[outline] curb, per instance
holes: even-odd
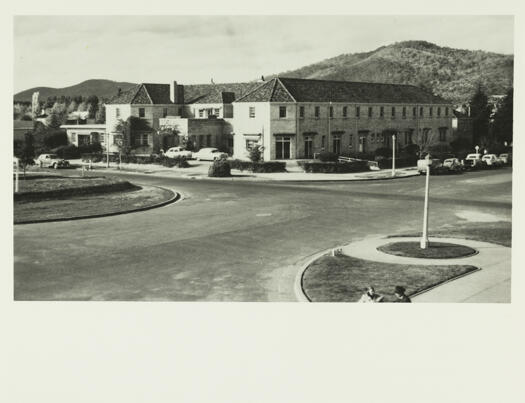
[[[175,191],[161,187],[157,186],[153,186],[149,185],[149,186],[167,190],[175,194],[169,199],[159,203],[147,206],[140,207],[133,209],[121,211],[91,215],[68,217],[63,217],[52,219],[30,220],[18,222],[14,222],[14,225],[20,225],[41,223],[69,221],[86,219],[95,218],[99,218],[144,211],[165,206],[178,201],[182,199],[181,194]]]

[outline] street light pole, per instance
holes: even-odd
[[[106,133],[107,138],[106,139],[106,159],[107,157],[106,167],[108,168],[110,167],[109,160],[109,133],[110,132]]]
[[[430,161],[428,158],[427,162],[426,179],[425,194],[424,207],[423,230],[422,237],[420,241],[420,245],[421,249],[427,249],[429,241],[428,240],[428,214],[429,192],[429,187],[430,165]]]
[[[392,177],[395,177],[395,156],[396,140],[396,136],[394,133],[392,136]]]

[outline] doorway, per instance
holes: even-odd
[[[290,137],[284,137],[278,136],[280,137],[276,137],[276,159],[290,159],[290,146],[291,142]]]
[[[313,158],[313,144],[312,137],[308,136],[307,136],[305,137],[304,138],[304,156],[306,159],[310,159]]]

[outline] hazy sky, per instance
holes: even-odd
[[[92,78],[103,78],[121,81],[142,82],[168,82],[176,80],[182,83],[207,83],[212,78],[217,82],[252,80],[266,74],[279,73],[341,54],[373,50],[380,46],[403,40],[426,40],[442,46],[491,51],[509,54],[513,53],[513,17],[507,16],[271,16],[234,17],[220,16],[201,17],[179,16],[133,16],[79,17],[19,16],[15,18],[14,37],[14,66],[15,92],[37,86],[65,87]]]

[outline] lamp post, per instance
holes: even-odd
[[[479,152],[480,147],[477,145],[475,146],[476,154],[480,153]]]
[[[19,159],[17,158],[15,158],[15,193],[18,193],[19,191]]]
[[[106,135],[106,167],[108,168],[110,167],[109,158],[109,145],[110,147],[109,140],[109,132],[107,132]]]
[[[392,136],[392,177],[395,177],[395,156],[396,140],[396,136],[394,133]]]
[[[428,240],[428,219],[429,187],[430,165],[431,160],[427,157],[426,181],[425,192],[424,208],[423,227],[422,237],[420,241],[420,245],[421,249],[427,249],[429,241]]]

